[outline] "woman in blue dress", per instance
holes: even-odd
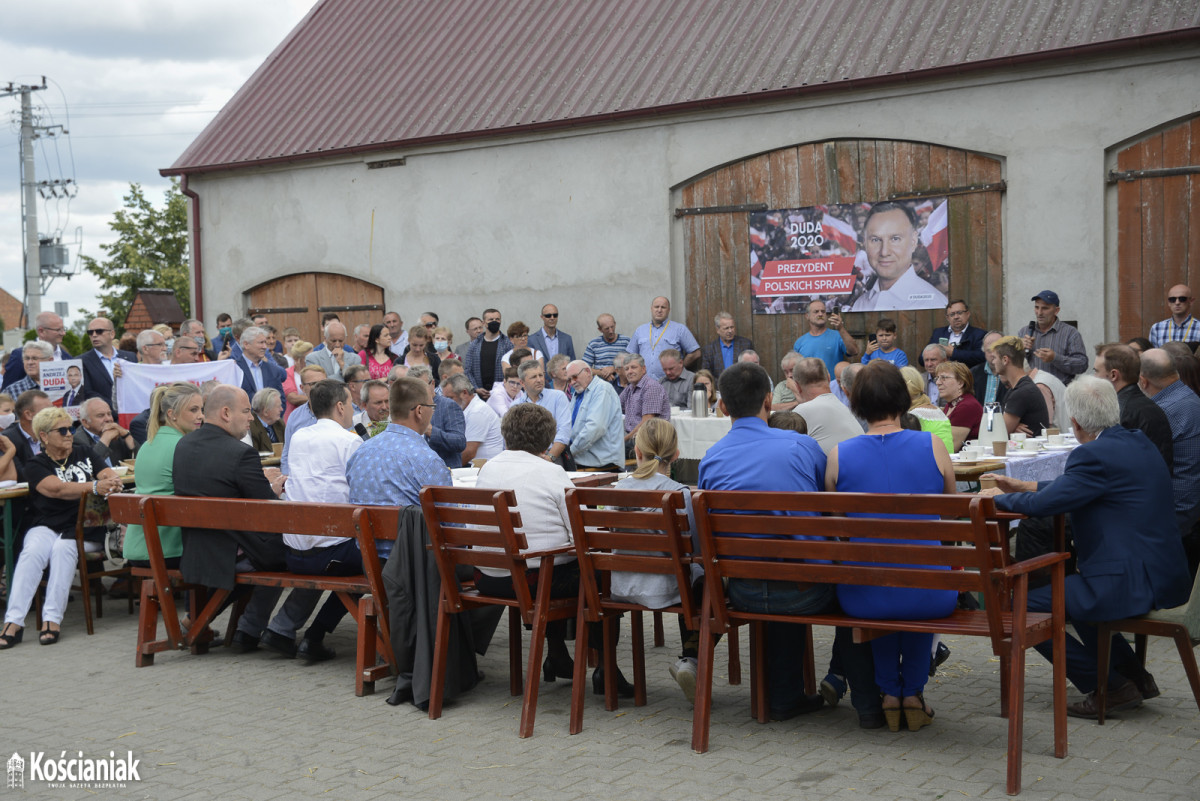
[[[937,494],[956,492],[953,468],[945,443],[928,431],[903,430],[900,419],[910,406],[909,392],[900,371],[886,360],[874,360],[857,375],[850,396],[852,412],[869,423],[867,433],[839,443],[829,454],[825,483],[828,491]],[[883,694],[883,710],[890,729],[899,732],[901,717],[914,732],[932,721],[934,711],[926,705],[922,691],[928,680],[933,634],[898,632],[872,640],[876,680]],[[862,618],[932,619],[951,615],[958,599],[955,591],[838,585],[838,599],[845,613]],[[913,542],[904,540],[871,540],[875,542]],[[936,540],[920,544],[937,545]]]

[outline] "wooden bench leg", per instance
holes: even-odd
[[[509,663],[510,695],[515,696],[521,695],[523,690],[522,671],[522,644],[521,631],[523,623],[519,611],[516,607],[509,607]]]
[[[1200,670],[1197,665],[1194,650],[1188,633],[1185,629],[1181,628],[1176,631],[1175,638],[1176,645],[1193,693],[1194,699],[1200,709]]]
[[[709,747],[709,733],[712,698],[712,676],[715,646],[711,629],[707,621],[707,608],[702,619],[699,639],[696,692],[693,715],[692,751],[699,753],[706,753]]]
[[[641,611],[632,611],[631,616],[631,640],[635,691],[634,706],[645,706],[647,702],[646,697],[646,689],[644,639]],[[661,618],[661,613],[655,612],[656,617]]]
[[[812,629],[811,625],[805,625],[806,650],[806,654],[803,667],[804,671],[804,686],[806,695],[811,696],[817,692],[816,670],[815,666],[814,641]]]
[[[732,626],[726,637],[728,644],[728,683],[731,685],[741,685],[740,645],[738,626]]]
[[[141,602],[138,623],[137,650],[135,656],[135,667],[141,667],[153,665],[155,656],[154,652],[148,648],[149,643],[155,640],[160,609],[156,588],[152,579],[146,579],[141,582]]]
[[[663,616],[661,611],[653,611],[653,633],[654,647],[659,648],[664,646],[665,640],[664,633]]]
[[[541,663],[544,650],[547,621],[546,617],[550,602],[551,576],[547,572],[543,574],[543,580],[538,583],[537,597],[535,603],[533,625],[528,660],[527,680],[525,684],[519,733],[519,737],[526,738],[532,735],[534,728],[541,673]]]
[[[589,630],[585,615],[585,606],[580,603],[576,621],[576,635],[574,661],[574,668],[571,698],[571,708],[569,726],[569,734],[573,735],[582,732],[587,671],[587,655],[591,649],[588,642],[589,636]]]
[[[430,695],[428,703],[428,718],[433,721],[441,717],[443,703],[445,680],[445,668],[449,643],[450,620],[447,611],[443,592],[439,598],[430,689]]]
[[[1013,652],[1010,662],[1010,699],[1008,719],[1007,790],[1007,794],[1014,795],[1019,794],[1021,787],[1023,736],[1023,718],[1025,651],[1022,643],[1018,642],[1018,636],[1013,636]]]
[[[367,673],[376,663],[377,618],[373,599],[365,595],[357,604],[359,621],[356,646],[356,673],[355,692],[358,697],[375,694],[375,681],[368,678]]]
[[[767,680],[766,657],[766,625],[760,621],[750,623],[751,701],[751,715],[760,723],[769,723],[769,689]]]

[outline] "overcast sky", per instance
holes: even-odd
[[[314,4],[315,0],[206,0],[195,4],[156,0],[42,0],[36,3],[7,3],[0,28],[0,89],[11,83],[40,85],[44,74],[49,88],[33,94],[35,109],[44,124],[64,124],[70,135],[35,143],[37,180],[72,178],[79,186],[73,200],[38,200],[38,226],[41,234],[60,233],[65,241],[75,242],[77,227],[82,229],[82,253],[101,259],[100,245],[114,238],[108,224],[132,181],[141,183],[148,197],[158,205],[169,182],[158,171],[171,165],[225,103]],[[23,294],[23,249],[18,144],[20,99],[0,98],[0,286],[20,299]],[[53,310],[55,300],[69,303],[68,326],[76,320],[78,308],[97,309],[98,282],[81,269],[71,280],[57,278],[41,301],[43,310]],[[80,248],[70,248],[73,266]]]

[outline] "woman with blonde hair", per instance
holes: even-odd
[[[122,482],[113,469],[95,461],[90,447],[74,441],[71,416],[62,407],[50,407],[38,412],[32,422],[32,430],[41,447],[40,453],[26,463],[23,469],[29,492],[25,517],[27,529],[23,546],[16,564],[0,641],[0,650],[21,643],[25,620],[44,571],[49,568],[39,640],[44,646],[58,642],[72,580],[78,563],[78,555],[74,532],[79,509],[79,498],[90,493],[103,497],[121,490]],[[103,549],[103,528],[85,532],[85,550],[98,552]]]
[[[173,462],[176,445],[183,436],[199,427],[203,422],[201,390],[194,385],[183,381],[159,387],[152,392],[147,440],[138,453],[134,471],[136,493],[150,495],[174,495]],[[142,525],[132,524],[127,527],[123,545],[123,555],[133,567],[149,567],[149,558]],[[177,568],[182,551],[182,536],[180,527],[159,527],[159,536],[168,569]]]
[[[302,339],[294,343],[288,352],[293,363],[286,371],[286,378],[283,384],[283,393],[285,400],[284,418],[285,423],[294,409],[307,402],[307,395],[300,390],[300,382],[298,378],[306,363],[306,358],[313,350],[313,344]]]
[[[613,486],[617,489],[667,491],[682,491],[692,539],[692,553],[699,553],[689,487],[670,478],[671,466],[679,456],[677,433],[671,422],[658,418],[651,418],[642,424],[635,438],[634,452],[637,460],[637,469]],[[611,578],[611,593],[614,599],[635,603],[652,609],[669,607],[680,602],[675,576],[620,572],[613,572]],[[678,618],[683,653],[669,668],[670,674],[690,701],[694,702],[699,633],[688,628],[682,615]],[[698,599],[703,573],[698,565],[692,565],[693,596]]]
[[[899,369],[908,389],[911,402],[909,412],[920,421],[922,430],[930,432],[941,439],[950,453],[954,451],[950,420],[944,412],[930,401],[924,390],[924,381],[920,373],[912,366],[906,366]]]

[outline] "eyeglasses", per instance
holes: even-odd
[[[950,380],[951,376],[944,374],[940,374],[934,377],[935,383],[940,383],[947,380]]]
[[[578,371],[573,374],[565,374],[565,379],[568,381],[573,381],[579,377],[582,373],[582,371]]]
[[[434,409],[436,408],[436,404],[431,404],[421,403],[416,406],[423,407]]]
[[[105,329],[102,328],[98,329],[88,329],[86,332],[88,336],[97,336],[113,331],[113,329]]]
[[[60,427],[50,430],[62,436],[72,436],[73,434],[71,427]]]
[[[1170,296],[1167,300],[1171,303],[1179,303],[1188,301],[1191,298],[1184,296]]]
[[[61,333],[65,331],[64,327],[61,326],[57,327],[53,327],[45,326],[38,329],[39,330],[43,330],[51,332]]]
[[[22,358],[23,363],[38,363],[44,361],[50,361],[54,359],[51,357],[46,357],[34,354],[30,354],[28,355],[23,355]]]
[[[423,324],[425,328],[430,329],[435,328],[438,324],[434,322],[428,322]]]
[[[560,314],[556,313],[553,313],[555,314],[543,314],[542,317],[547,318],[558,318]]]

